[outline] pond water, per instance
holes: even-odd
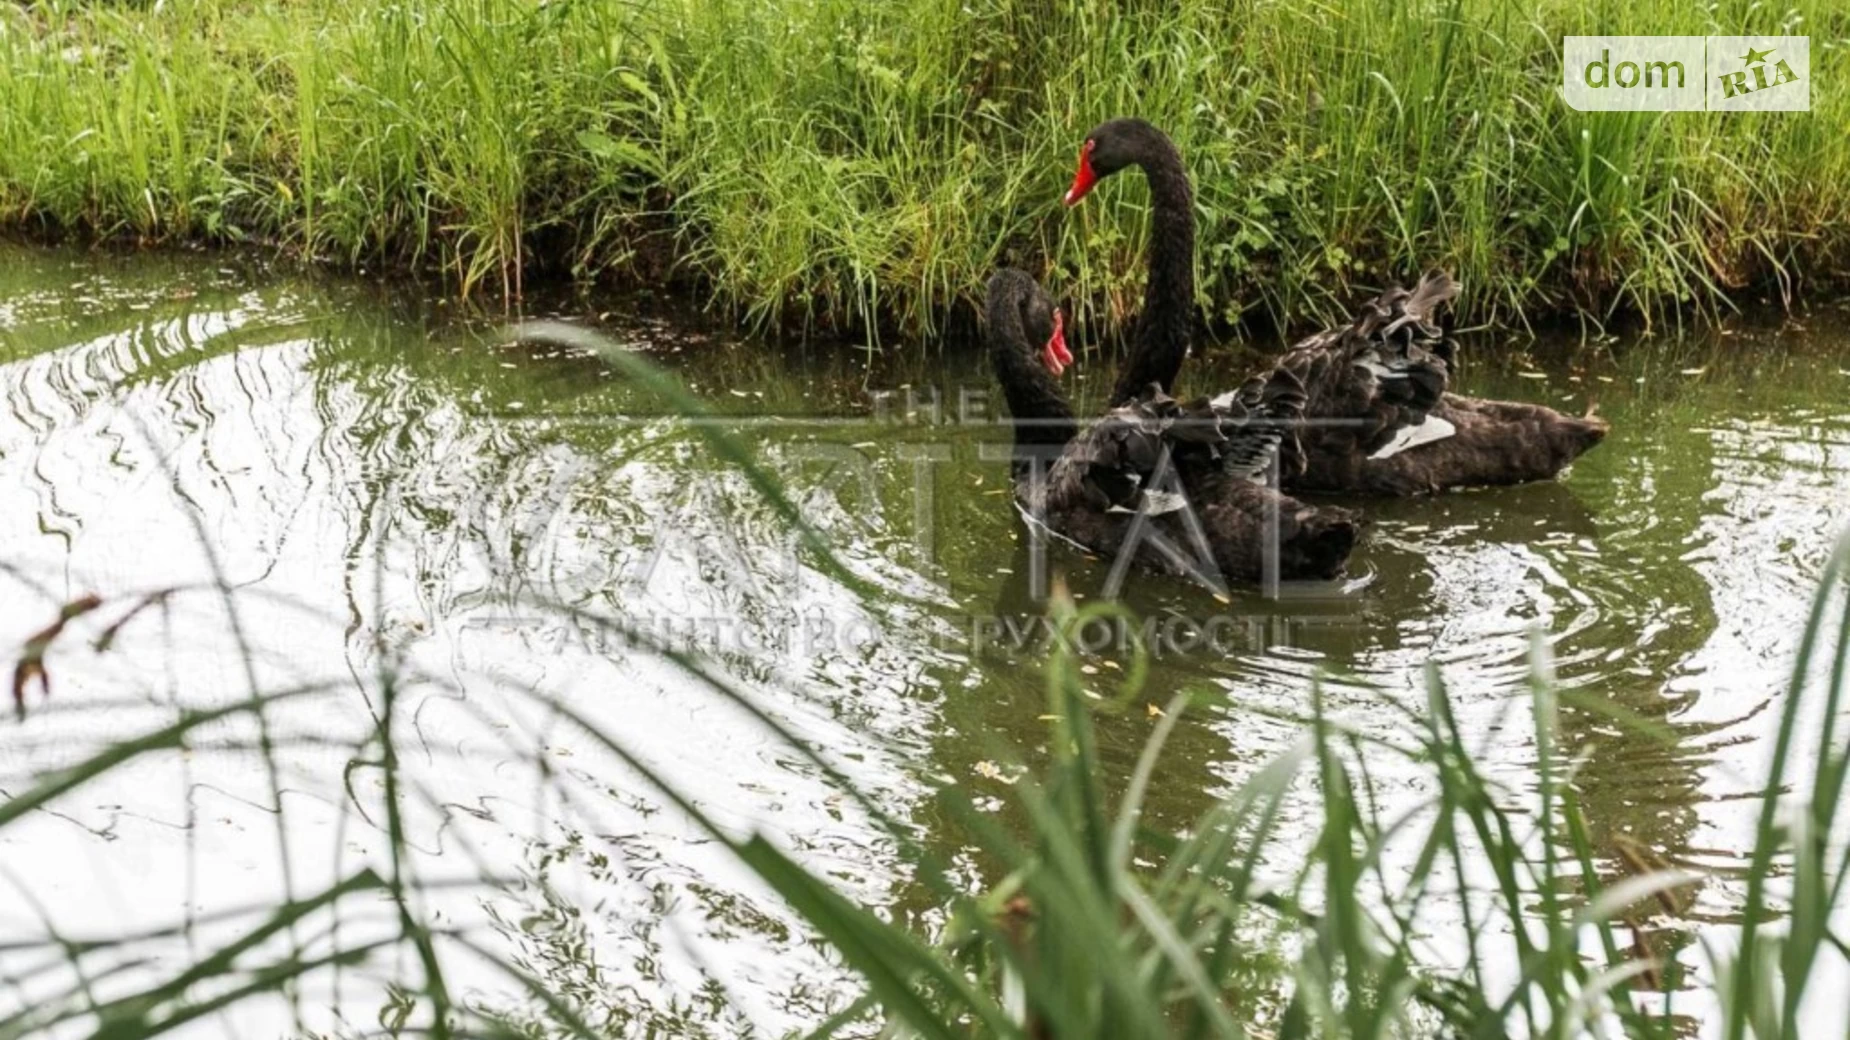
[[[747,692],[979,881],[930,792],[956,782],[990,805],[1007,793],[990,763],[1046,740],[1039,647],[997,624],[1037,609],[984,358],[972,350],[772,347],[740,340],[645,300],[567,300],[558,308],[673,371],[718,414],[696,422],[577,350],[505,343],[498,317],[458,316],[404,288],[272,274],[227,258],[120,258],[3,246],[0,288],[0,647],[16,648],[79,595],[105,601],[48,659],[52,695],[0,729],[0,791],[173,720],[175,711],[299,687],[256,725],[209,726],[189,753],[147,755],[0,831],[0,865],[21,899],[0,899],[0,939],[111,934],[192,920],[165,955],[181,959],[216,911],[309,890],[382,855],[373,719],[393,699],[412,797],[406,839],[429,877],[517,876],[490,895],[459,895],[449,910],[632,1034],[732,1035],[748,1020],[775,1031],[817,1021],[842,999],[844,975],[726,853],[549,705],[555,699],[616,737],[726,825],[761,828],[861,899],[929,925],[939,912],[865,814],[762,726],[675,663],[586,619],[620,616],[657,640],[700,651],[713,675]],[[1370,526],[1346,589],[1313,598],[1217,597],[1173,581],[1133,578],[1123,597],[1143,617],[1224,620],[1212,641],[1175,644],[1157,658],[1142,702],[1191,687],[1224,690],[1234,705],[1187,718],[1157,776],[1152,822],[1178,828],[1293,740],[1313,675],[1330,673],[1333,710],[1362,728],[1424,705],[1423,669],[1435,661],[1498,779],[1531,787],[1528,649],[1539,631],[1565,688],[1657,725],[1650,733],[1569,703],[1562,737],[1592,747],[1578,784],[1600,854],[1617,863],[1623,848],[1716,873],[1653,938],[1700,973],[1694,938],[1731,921],[1766,747],[1813,585],[1850,514],[1850,322],[1834,304],[1794,318],[1605,343],[1473,335],[1460,389],[1605,414],[1615,432],[1557,483],[1366,505]],[[875,591],[867,602],[822,568],[704,434],[734,431],[777,473],[846,569]],[[1101,721],[1106,761],[1126,771],[1153,724],[1141,708]],[[1109,565],[1057,550],[1051,565],[1080,597],[1102,595]],[[459,965],[458,987],[470,1000],[506,1001],[505,979]],[[347,1026],[370,1027],[380,1003],[360,972],[347,991]],[[1190,372],[1198,390],[1240,369],[1230,345]],[[239,1011],[241,1028],[269,1032],[295,1012],[278,1004]],[[1086,354],[1077,390],[1107,385],[1110,361]],[[108,623],[144,603],[103,653],[84,646]],[[570,908],[541,896],[540,877],[570,897]],[[1104,651],[1101,684],[1123,656]]]

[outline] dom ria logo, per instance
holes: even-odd
[[[1809,37],[1569,36],[1563,42],[1563,97],[1571,107],[1585,111],[1702,111],[1809,111]]]
[[[1782,58],[1773,65],[1773,79],[1769,82],[1767,61],[1775,49],[1758,50],[1751,48],[1739,59],[1747,66],[1745,70],[1725,73],[1719,77],[1724,98],[1732,98],[1739,94],[1760,90],[1796,81],[1800,78],[1793,70],[1788,61]],[[1753,82],[1751,86],[1747,83],[1751,72]]]

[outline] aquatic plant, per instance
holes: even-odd
[[[357,3],[185,0],[143,6],[57,2],[0,8],[0,226],[148,242],[259,242],[348,265],[436,268],[460,291],[514,294],[534,271],[703,287],[723,307],[761,323],[930,334],[976,297],[998,263],[1021,265],[1069,291],[1089,324],[1112,326],[1135,305],[1135,267],[1149,218],[1136,185],[1074,215],[1057,206],[1081,133],[1104,117],[1135,112],[1173,131],[1195,176],[1201,220],[1198,305],[1209,319],[1297,322],[1339,314],[1368,287],[1444,264],[1463,279],[1466,319],[1517,324],[1536,312],[1577,312],[1597,323],[1621,307],[1653,317],[1725,309],[1731,301],[1840,281],[1850,226],[1843,78],[1850,12],[1829,0],[1790,3],[1552,0],[1525,7],[1495,0],[1125,4],[999,0],[600,3],[511,0],[361,0]],[[1558,101],[1560,36],[1587,33],[1810,33],[1818,86],[1812,113],[1575,113]]]

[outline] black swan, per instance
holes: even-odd
[[[1092,130],[1082,146],[1077,173],[1063,201],[1068,208],[1077,204],[1099,180],[1129,165],[1140,166],[1150,187],[1152,227],[1144,303],[1134,326],[1132,354],[1113,391],[1109,404],[1116,406],[1135,398],[1153,383],[1170,392],[1188,352],[1194,303],[1194,253],[1195,225],[1191,185],[1180,155],[1169,138],[1151,124],[1137,119],[1115,119]]]
[[[1303,339],[1273,365],[1291,371],[1304,384],[1306,426],[1283,460],[1281,484],[1285,490],[1413,495],[1466,486],[1512,484],[1551,478],[1605,436],[1609,425],[1594,416],[1572,417],[1540,405],[1472,399],[1447,392],[1453,345],[1437,319],[1456,294],[1456,284],[1443,273],[1429,275],[1413,290],[1393,288],[1365,306],[1351,323]],[[1143,169],[1151,185],[1153,225],[1145,308],[1139,316],[1127,375],[1170,388],[1186,354],[1192,319],[1194,220],[1187,172],[1174,145],[1162,131],[1139,119],[1112,119],[1087,134],[1065,205],[1074,206],[1103,178],[1133,164]],[[1121,380],[1114,404],[1136,393]]]
[[[1262,483],[1304,404],[1304,391],[1294,375],[1279,368],[1215,402],[1178,403],[1153,383],[1082,431],[1055,378],[1067,358],[1061,314],[1035,280],[1019,270],[1001,269],[989,282],[986,307],[992,358],[1015,429],[1014,490],[1021,507],[1049,529],[1085,547],[1114,556],[1127,549],[1139,567],[1195,576],[1214,586],[1230,581],[1331,579],[1340,575],[1357,538],[1357,521],[1347,510],[1311,506],[1282,495]],[[1276,547],[1277,570],[1268,574],[1267,555]]]
[[[1572,417],[1541,405],[1469,398],[1446,392],[1454,346],[1438,318],[1457,293],[1456,283],[1441,271],[1425,276],[1412,291],[1395,287],[1364,305],[1350,323],[1312,335],[1292,347],[1276,364],[1296,374],[1308,389],[1307,422],[1296,443],[1303,456],[1285,459],[1283,484],[1294,490],[1419,495],[1457,487],[1516,484],[1551,478],[1605,437],[1609,424],[1595,416]]]

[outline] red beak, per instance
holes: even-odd
[[[1042,350],[1041,359],[1044,365],[1053,376],[1059,377],[1067,367],[1073,365],[1074,359],[1065,342],[1063,330],[1064,320],[1062,311],[1056,308],[1053,313],[1054,328],[1051,335]]]
[[[1078,167],[1071,186],[1063,199],[1064,205],[1070,207],[1078,203],[1097,183],[1098,178],[1091,164],[1090,156],[1095,143],[1089,140],[1083,146],[1080,154]]]

